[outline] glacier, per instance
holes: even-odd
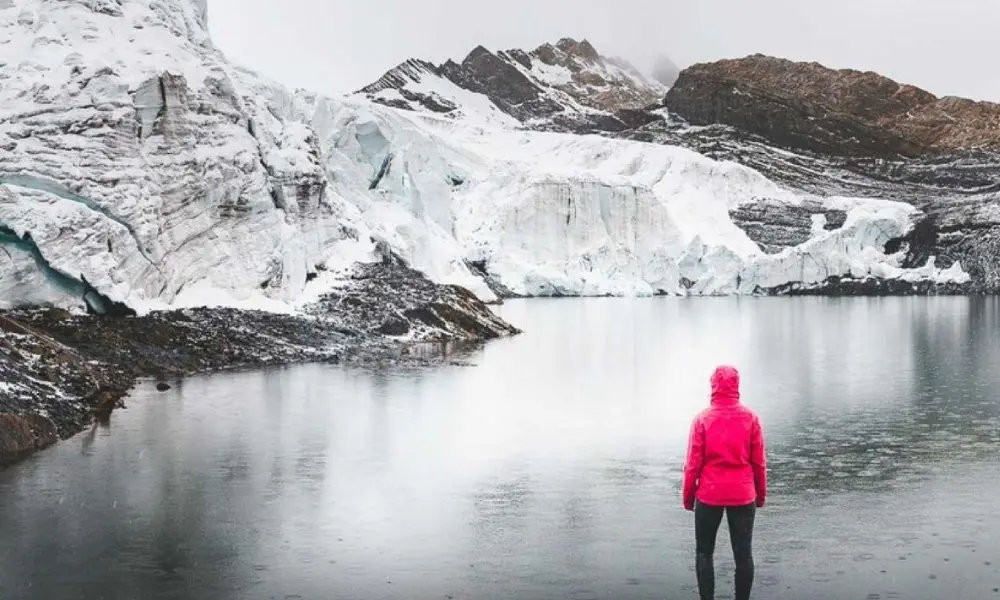
[[[367,224],[400,248],[418,269],[433,273],[446,263],[456,278],[462,262],[476,263],[515,295],[554,295],[751,294],[793,283],[816,284],[835,276],[924,279],[940,283],[968,281],[961,267],[901,269],[898,256],[884,253],[886,242],[905,236],[920,212],[908,204],[880,199],[815,197],[785,189],[752,169],[731,162],[715,161],[684,148],[588,136],[493,127],[486,121],[470,122],[368,105],[361,100],[312,99],[295,116],[314,122],[336,188],[348,181],[344,197],[368,183],[375,198],[364,209]],[[765,254],[728,215],[733,208],[764,200],[793,206],[808,202],[847,213],[846,223],[834,230],[816,229],[810,241],[777,254]],[[400,223],[407,224],[398,238],[385,228],[399,230]],[[412,218],[419,219],[418,232],[412,231]]]
[[[341,283],[351,265],[378,260],[381,244],[436,282],[463,285],[485,301],[496,301],[502,289],[521,296],[757,294],[790,285],[815,285],[835,276],[960,284],[969,280],[961,265],[902,269],[900,254],[886,253],[886,242],[904,237],[921,214],[914,206],[886,200],[819,196],[784,187],[747,166],[711,159],[681,147],[587,135],[532,130],[506,115],[485,96],[431,79],[416,82],[424,92],[449,93],[463,108],[448,115],[397,109],[358,94],[335,99],[285,87],[229,62],[209,38],[205,0],[0,0],[0,99],[0,309],[45,304],[77,310],[120,303],[140,312],[183,306],[238,306],[290,312]],[[806,242],[774,254],[765,253],[730,217],[730,211],[760,201],[793,207],[809,204],[847,212],[845,224],[832,230],[816,226]]]

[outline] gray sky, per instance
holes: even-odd
[[[460,59],[479,43],[491,49],[530,48],[562,37],[587,38],[604,54],[622,55],[646,70],[658,52],[666,53],[681,67],[696,62],[761,53],[819,62],[832,67],[877,71],[905,83],[921,86],[939,95],[957,95],[1000,102],[1000,0],[242,0],[208,0],[213,40],[230,58],[286,84],[327,93],[351,91],[378,78],[387,69],[408,58],[424,58],[437,63],[449,58]]]

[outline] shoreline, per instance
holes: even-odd
[[[53,308],[0,311],[0,468],[80,432],[94,422],[108,417],[143,378],[168,383],[190,375],[306,363],[331,363],[357,367],[418,366],[441,363],[448,353],[411,352],[415,344],[481,344],[488,340],[521,333],[462,287],[433,284],[420,273],[395,262],[358,266],[350,280],[295,315],[226,308],[199,308],[155,312],[142,316],[114,317],[84,316]]]
[[[142,380],[170,384],[187,376],[310,363],[342,364],[353,368],[418,367],[446,364],[449,359],[449,346],[478,348],[488,340],[520,333],[465,288],[436,284],[396,260],[358,266],[348,284],[331,291],[296,315],[230,308],[200,308],[159,311],[142,316],[108,317],[74,314],[58,308],[0,310],[0,468],[20,461],[37,451],[78,434],[96,422],[105,421]],[[871,279],[832,280],[815,287],[768,290],[756,297],[828,296],[833,297],[978,296],[962,286],[888,284]]]

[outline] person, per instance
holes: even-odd
[[[754,578],[752,540],[756,509],[764,507],[767,490],[765,443],[760,421],[755,412],[740,403],[739,372],[732,366],[719,366],[711,376],[711,406],[697,415],[692,424],[683,480],[683,503],[686,510],[695,512],[696,570],[699,593],[702,600],[714,600],[715,584],[713,558],[718,530],[724,513],[727,517],[735,563],[735,600],[749,600]]]

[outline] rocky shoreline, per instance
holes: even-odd
[[[884,279],[873,277],[854,278],[846,277],[831,277],[819,283],[810,285],[797,283],[766,289],[759,292],[772,296],[876,297],[895,296],[950,296],[973,295],[977,293],[968,285],[950,282],[944,283],[923,280],[911,281],[896,279]]]
[[[310,362],[341,364],[351,367],[405,367],[441,364],[448,355],[439,348],[458,345],[477,347],[485,341],[521,332],[498,317],[472,293],[461,287],[435,284],[391,254],[377,264],[358,265],[348,278],[294,315],[230,308],[199,308],[154,312],[140,316],[114,317],[77,314],[53,308],[0,311],[0,465],[9,464],[85,429],[91,422],[107,419],[140,379],[150,378],[164,385],[192,374]],[[969,286],[861,278],[857,279],[835,277],[814,286],[793,285],[757,291],[762,295],[884,296],[889,295],[951,295],[975,293]]]
[[[0,464],[10,463],[81,431],[96,419],[106,419],[141,378],[153,378],[164,383],[187,375],[224,370],[306,362],[321,362],[358,366],[405,366],[440,363],[442,359],[437,352],[412,351],[414,347],[433,343],[477,343],[520,333],[462,287],[435,284],[400,262],[389,259],[378,264],[358,266],[348,279],[297,314],[282,314],[227,308],[202,308],[155,312],[141,316],[115,318],[75,314],[52,308],[0,312]]]

